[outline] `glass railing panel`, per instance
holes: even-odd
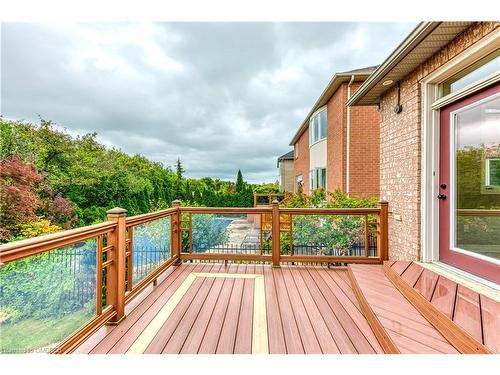
[[[135,285],[152,272],[171,257],[171,216],[166,217],[138,225],[133,227],[131,246],[132,250],[131,254],[132,258],[132,285]]]
[[[349,215],[293,215],[291,221],[291,226],[289,223],[283,224],[283,218],[281,221],[282,230],[281,235],[281,255],[309,256],[365,256],[367,248],[369,256],[377,256],[377,250],[376,236],[366,231],[367,227],[365,216]]]
[[[65,247],[49,251],[33,256],[11,262],[0,267],[0,352],[5,353],[49,352],[65,339],[76,331],[96,315],[96,268],[97,242],[94,238]]]
[[[262,242],[266,240],[266,234],[261,231],[261,214],[192,214],[190,218],[186,220],[186,224],[183,228],[182,233],[182,252],[186,253],[247,254],[261,254]]]

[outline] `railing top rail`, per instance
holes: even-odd
[[[266,206],[258,207],[237,208],[233,207],[181,207],[179,212],[187,213],[210,214],[249,214],[272,213],[272,207]]]
[[[166,217],[173,214],[179,209],[175,207],[174,208],[170,208],[154,212],[128,217],[126,219],[126,226],[133,226],[145,223],[151,221]]]
[[[46,235],[8,243],[0,246],[0,263],[6,263],[56,249],[61,247],[68,246],[81,241],[93,238],[101,234],[103,234],[115,229],[117,223],[113,221],[106,221],[106,222],[79,228],[68,230]]]
[[[308,215],[359,215],[376,214],[380,214],[380,208],[286,208],[280,207],[279,212],[285,214]]]

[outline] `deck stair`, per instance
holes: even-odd
[[[461,283],[452,280],[416,263],[399,261],[384,263],[384,271],[386,275],[407,299],[417,307],[419,311],[438,327],[446,336],[454,334],[462,345],[471,345],[471,350],[478,343],[484,345],[477,350],[489,352],[500,353],[500,293],[492,292],[487,296],[469,288]],[[457,326],[461,329],[448,332],[451,326],[452,330]]]
[[[355,294],[370,325],[385,352],[393,354],[400,353],[406,354],[415,353],[490,353],[495,352],[483,345],[481,341],[477,340],[455,322],[440,311],[418,292],[413,287],[420,278],[423,271],[410,262],[387,262],[383,265],[378,266],[356,265],[349,265],[348,272]]]

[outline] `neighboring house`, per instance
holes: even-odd
[[[294,152],[293,150],[279,157],[277,161],[277,166],[279,169],[279,174],[280,192],[294,192]]]
[[[380,136],[380,197],[389,202],[389,253],[390,259],[419,260],[469,276],[474,275],[500,284],[500,22],[422,22],[411,33],[363,84],[347,103],[354,109],[358,106],[378,105],[381,113]]]
[[[379,195],[379,129],[380,117],[374,105],[350,108],[346,106],[346,101],[376,68],[371,67],[335,74],[314,105],[289,144],[294,146],[295,153],[294,172],[295,178],[294,191],[297,192],[301,183],[304,194],[320,187],[329,191],[341,190],[350,194],[371,197]]]

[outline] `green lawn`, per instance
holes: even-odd
[[[17,322],[13,324],[0,324],[0,353],[27,353],[37,351],[49,351],[57,343],[61,341],[70,335],[92,318],[92,314],[87,311],[81,310],[57,319],[49,320],[42,320],[28,319]]]

